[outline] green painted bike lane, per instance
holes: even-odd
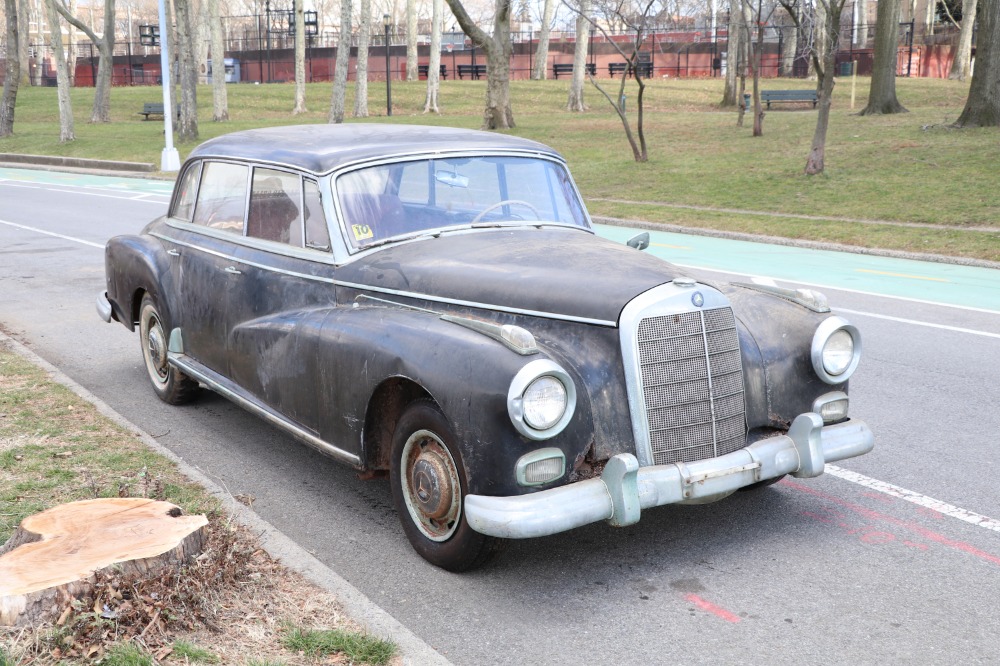
[[[806,286],[845,290],[1000,313],[1000,270],[852,253],[813,249],[667,232],[650,231],[651,245],[646,251],[683,267],[706,269],[748,276],[759,276]],[[623,242],[644,230],[598,224],[594,226],[598,234],[612,240]]]
[[[107,189],[149,194],[171,195],[174,184],[173,180],[149,179],[125,176],[104,176],[56,171],[0,167],[0,181],[4,180],[33,183],[41,185]]]

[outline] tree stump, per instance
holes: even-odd
[[[179,508],[166,502],[140,498],[110,498],[80,501],[57,506],[24,519],[15,533],[0,549],[0,625],[25,626],[52,620],[72,601],[90,592],[97,572],[113,567],[117,571],[152,575],[167,566],[176,566],[201,553],[207,522],[205,515],[183,516]]]

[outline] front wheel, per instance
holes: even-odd
[[[469,526],[464,517],[463,505],[467,487],[464,471],[451,429],[445,417],[432,401],[422,400],[413,403],[404,410],[394,433],[390,476],[394,502],[405,532],[413,548],[427,561],[448,571],[457,572],[467,571],[484,565],[496,557],[506,545],[506,541],[478,533]]]
[[[159,398],[169,404],[181,404],[192,400],[199,388],[198,383],[170,365],[167,360],[167,337],[166,328],[156,302],[150,295],[146,294],[141,301],[139,329],[144,363],[154,390]]]

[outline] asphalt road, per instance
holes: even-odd
[[[160,403],[146,384],[137,335],[98,320],[93,301],[104,284],[103,243],[112,235],[135,232],[166,207],[165,185],[0,169],[0,326],[233,493],[251,495],[257,512],[323,561],[456,664],[849,663],[995,663],[1000,660],[1000,501],[996,481],[1000,468],[1000,272],[866,258],[865,268],[849,269],[857,257],[751,244],[698,249],[699,239],[655,234],[652,249],[713,279],[777,278],[780,285],[820,284],[837,310],[863,329],[865,358],[851,385],[852,413],[868,422],[878,439],[873,454],[847,461],[819,479],[787,480],[765,491],[738,494],[712,505],[665,507],[645,512],[639,524],[621,530],[598,524],[550,537],[514,543],[496,567],[458,576],[431,567],[413,553],[398,524],[386,481],[365,481],[213,394],[180,409]]]

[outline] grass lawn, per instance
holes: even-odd
[[[898,79],[898,97],[911,112],[892,116],[862,117],[855,114],[866,102],[869,79],[858,79],[854,112],[850,108],[851,80],[840,79],[835,90],[824,175],[809,177],[802,174],[817,115],[808,105],[776,105],[764,118],[764,137],[751,137],[750,119],[739,129],[734,111],[719,111],[722,81],[711,79],[660,79],[649,82],[645,96],[645,130],[651,160],[643,165],[633,161],[619,121],[602,96],[589,85],[585,93],[591,111],[578,115],[564,111],[569,81],[513,81],[511,85],[516,127],[511,133],[548,143],[564,153],[593,214],[857,245],[1000,261],[1000,188],[995,187],[995,169],[1000,160],[1000,129],[953,130],[950,126],[964,105],[968,84],[935,79]],[[0,139],[0,152],[52,154],[158,163],[163,145],[162,122],[144,121],[138,113],[144,102],[158,100],[159,88],[114,88],[111,125],[88,124],[93,89],[73,90],[77,142],[58,144],[58,117],[54,88],[26,88],[19,95],[14,137]],[[317,83],[307,86],[308,114],[291,116],[294,88],[292,84],[229,85],[230,123],[211,122],[211,88],[199,88],[200,139],[232,131],[266,125],[326,122],[331,86]],[[485,82],[442,81],[440,115],[422,114],[425,83],[392,83],[394,106],[391,122],[479,127],[485,91]],[[368,122],[385,122],[385,84],[371,82]],[[765,80],[762,88],[811,87],[814,83],[797,80]],[[634,125],[637,89],[631,80],[626,85],[626,103]],[[182,158],[195,144],[179,145]],[[347,106],[353,109],[352,88]]]

